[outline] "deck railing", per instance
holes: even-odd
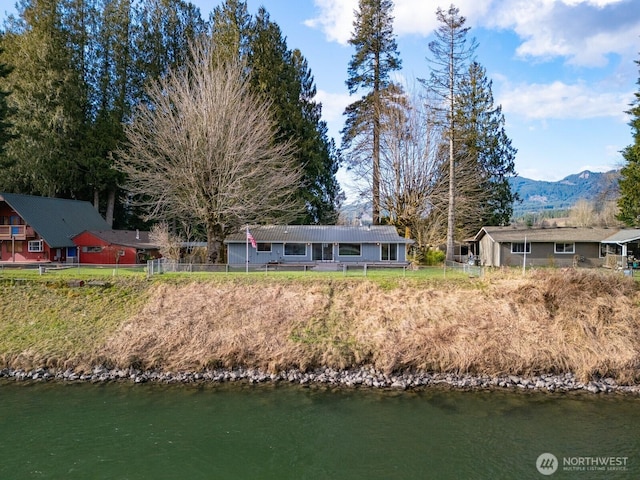
[[[0,240],[8,240],[12,239],[21,240],[25,240],[27,236],[27,230],[28,230],[26,225],[0,225]]]

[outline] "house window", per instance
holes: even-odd
[[[531,253],[531,243],[526,243],[526,247],[524,242],[512,242],[511,245],[511,253],[518,254]]]
[[[260,252],[271,252],[272,250],[272,244],[270,243],[257,242],[257,251]]]
[[[600,244],[600,258],[604,258],[608,255],[621,255],[622,253],[622,246],[617,244]]]
[[[306,256],[306,244],[302,243],[286,243],[284,246],[284,256]]]
[[[102,246],[83,246],[82,248],[82,252],[85,253],[98,253],[102,252],[103,248]]]
[[[349,243],[339,243],[339,256],[361,256],[361,244]]]
[[[34,241],[29,241],[28,244],[28,252],[34,253],[37,252],[42,252],[43,250],[43,244],[42,240],[38,240]]]
[[[555,243],[555,248],[554,250],[556,254],[574,254],[575,252],[575,243]]]
[[[398,251],[397,244],[381,244],[381,261],[397,261],[397,249]]]

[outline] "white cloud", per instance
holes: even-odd
[[[313,0],[319,14],[313,18],[305,21],[305,25],[319,29],[324,32],[327,40],[346,45],[353,32],[354,13],[358,6],[358,0]],[[438,7],[446,10],[450,4],[449,0],[443,0],[439,2],[412,0],[395,0],[392,14],[394,18],[394,31],[397,35],[416,34],[427,36],[431,34],[438,25],[435,13]],[[489,13],[490,2],[479,2],[475,0],[459,0],[456,4],[462,15],[469,19],[469,22]]]
[[[327,122],[328,132],[329,136],[335,140],[339,147],[341,137],[340,132],[343,122],[343,113],[346,107],[355,100],[346,93],[332,93],[318,89],[316,95],[315,100],[322,104],[322,119]]]
[[[626,93],[597,91],[582,83],[574,84],[568,84],[558,81],[548,84],[524,84],[504,87],[496,101],[501,104],[505,113],[518,115],[528,119],[586,119],[604,117],[611,117],[626,121],[624,113],[633,98],[633,92]]]
[[[640,29],[640,9],[632,5],[637,0],[494,0],[490,14],[480,21],[489,28],[500,28],[513,30],[523,40],[516,52],[520,57],[546,59],[564,56],[570,64],[593,67],[607,65],[606,54],[615,53],[634,55],[637,42],[637,33]]]
[[[318,90],[316,94],[315,100],[322,103],[322,116],[326,121],[331,122],[338,120],[341,118],[346,106],[353,102],[353,98],[346,93],[330,93],[323,90]]]
[[[546,59],[558,57],[566,58],[570,64],[585,66],[604,66],[607,62],[607,54],[614,53],[636,55],[638,32],[640,28],[640,9],[635,4],[638,0],[487,0],[480,2],[476,0],[458,0],[456,4],[461,14],[467,18],[467,25],[473,28],[479,27],[513,30],[522,40],[516,54],[525,58],[537,58]],[[394,5],[394,31],[398,36],[415,34],[426,36],[431,35],[438,25],[435,13],[438,6],[446,10],[449,5],[448,0],[435,1],[395,0]],[[314,0],[318,13],[316,17],[305,22],[308,26],[322,30],[329,41],[347,44],[353,29],[354,11],[357,7],[357,0]]]
[[[352,33],[353,28],[354,12],[358,5],[358,0],[314,0],[315,5],[319,10],[319,14],[315,18],[304,21],[306,26],[319,29],[324,32],[328,41],[336,42],[340,44],[346,45]]]

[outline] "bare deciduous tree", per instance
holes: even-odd
[[[152,85],[149,90],[150,105],[140,105],[135,113],[133,121],[126,129],[129,148],[121,152],[118,168],[128,176],[127,186],[134,203],[145,210],[148,219],[167,220],[190,218],[206,230],[208,260],[213,263],[220,262],[224,237],[247,223],[285,221],[292,215],[299,213],[301,207],[292,197],[300,183],[300,170],[294,163],[291,144],[273,142],[276,129],[268,104],[251,93],[242,63],[216,61],[215,52],[203,43],[192,46],[192,59],[185,68],[170,72],[166,77]]]
[[[385,111],[384,117],[386,122],[381,137],[381,206],[389,221],[401,230],[408,227],[419,248],[424,248],[430,243],[439,243],[438,228],[434,228],[446,213],[437,210],[446,200],[446,180],[442,174],[441,162],[436,151],[442,143],[442,131],[432,117],[433,110],[427,107],[427,103],[419,99],[405,99]]]
[[[568,223],[574,227],[589,227],[595,225],[597,221],[595,207],[594,203],[584,199],[580,199],[570,208]]]
[[[178,236],[171,232],[167,223],[163,221],[154,225],[149,232],[149,240],[158,246],[159,251],[163,258],[174,262],[178,262],[180,258],[181,240]]]

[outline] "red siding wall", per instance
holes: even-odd
[[[43,252],[28,252],[28,240],[36,241],[40,239],[39,235],[29,227],[27,230],[27,240],[13,240],[5,238],[0,239],[0,261],[7,262],[44,262],[52,260],[57,261],[61,261],[65,260],[65,253],[64,249],[56,249],[50,250],[49,246],[43,242]],[[0,202],[0,225],[25,225],[24,221],[9,205],[4,202]]]
[[[137,264],[136,252],[136,248],[109,244],[88,232],[84,232],[73,238],[75,244],[79,247],[79,262],[83,264]],[[101,251],[89,251],[93,248],[100,247]]]

